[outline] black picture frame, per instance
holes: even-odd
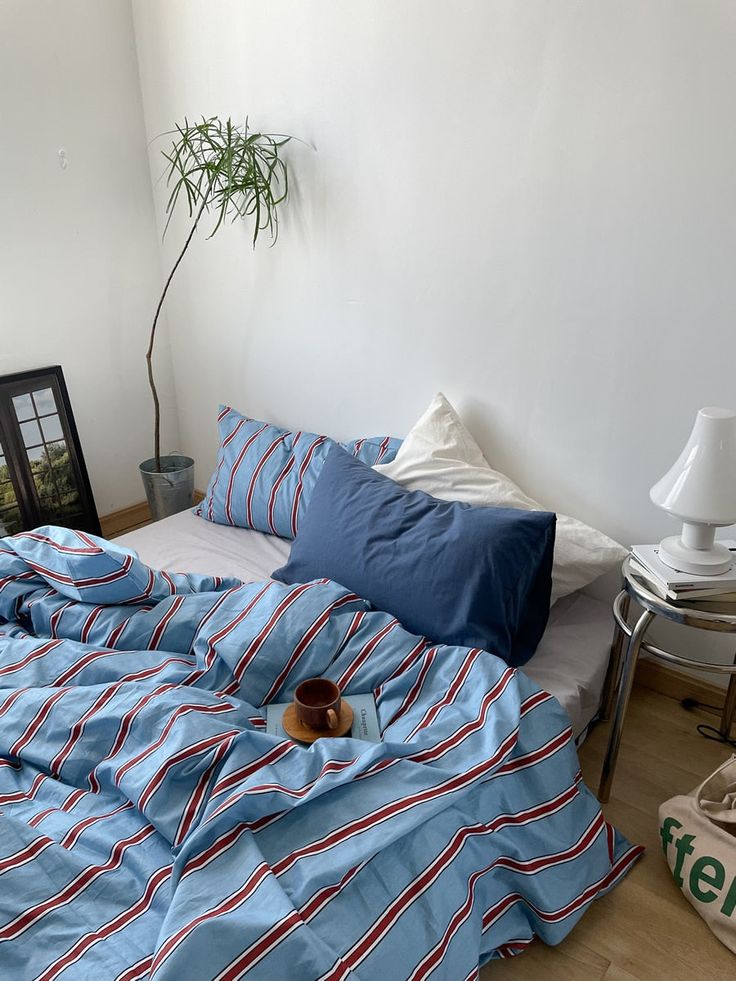
[[[56,365],[0,376],[0,534],[32,529],[44,524],[56,524],[100,535],[100,524],[67,388],[61,366]]]

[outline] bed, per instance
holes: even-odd
[[[582,738],[598,712],[609,659],[612,627],[610,608],[606,603],[578,592],[559,600],[554,606],[542,641],[533,658],[524,669],[539,686],[555,696],[571,720],[576,739]],[[190,511],[186,511],[118,537],[116,543],[135,550],[145,563],[155,568],[233,577],[247,581],[266,579],[288,556],[291,545],[289,541],[253,530],[214,524],[203,520]]]
[[[619,548],[591,529],[521,499],[515,506],[475,507],[454,498],[409,490],[373,469],[397,458],[398,441],[385,436],[338,445],[326,437],[279,429],[222,407],[219,459],[199,515],[186,511],[110,542],[50,526],[0,540],[0,977],[39,981],[103,978],[113,981],[216,981],[292,977],[304,981],[371,981],[376,978],[469,980],[486,961],[520,954],[535,937],[559,944],[593,901],[614,887],[642,853],[605,820],[597,800],[582,781],[575,745],[597,712],[608,656],[609,610],[574,589],[575,576],[590,581]],[[382,740],[319,739],[308,747],[267,730],[267,705],[290,702],[303,679],[328,676],[345,695],[373,696]],[[310,540],[368,576],[373,557],[384,565],[385,606],[335,572],[295,573],[295,556],[309,568]],[[507,496],[510,489],[473,450],[475,480]],[[493,631],[498,643],[469,641],[478,624]],[[434,627],[406,629],[417,609]],[[453,640],[441,603],[467,639]],[[328,484],[341,469],[358,484]],[[403,590],[407,615],[391,608]],[[389,512],[407,531],[388,528]]]

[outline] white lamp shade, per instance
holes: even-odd
[[[736,412],[725,408],[707,407],[699,410],[689,440],[674,465],[650,490],[650,498],[656,505],[686,522],[724,527],[736,522]]]

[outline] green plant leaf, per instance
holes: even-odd
[[[267,231],[275,242],[278,230],[278,209],[289,197],[288,167],[281,152],[292,138],[282,134],[271,135],[250,130],[248,119],[241,125],[236,125],[231,118],[203,117],[192,123],[186,118],[171,129],[172,143],[162,154],[167,164],[164,175],[170,193],[164,209],[167,216],[164,235],[181,200],[185,200],[189,217],[212,211],[216,219],[207,237],[212,237],[227,220],[247,219],[252,221],[252,240],[255,245],[261,232]]]

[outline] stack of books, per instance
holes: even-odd
[[[632,547],[632,559],[630,565],[632,573],[643,580],[650,589],[665,600],[676,602],[736,602],[736,541],[728,540],[720,542],[734,554],[735,564],[725,573],[714,576],[698,576],[672,569],[659,559],[659,545],[640,545]]]

